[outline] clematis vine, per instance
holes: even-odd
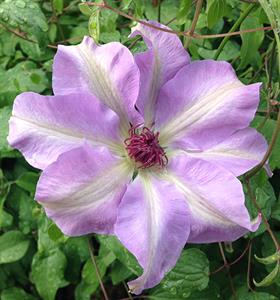
[[[8,140],[11,146],[20,150],[29,163],[42,171],[37,187],[35,198],[44,208],[48,217],[52,219],[66,235],[77,236],[93,233],[114,234],[136,258],[143,269],[143,275],[127,284],[133,293],[140,294],[142,290],[157,285],[177,261],[185,243],[206,243],[235,240],[249,231],[255,231],[259,224],[259,219],[251,221],[244,203],[244,195],[241,182],[236,178],[259,163],[268,147],[266,141],[256,130],[249,127],[259,103],[260,83],[245,85],[240,82],[230,64],[226,62],[209,60],[191,62],[189,56],[176,35],[156,30],[139,24],[133,30],[131,36],[141,35],[147,46],[147,51],[134,55],[122,44],[114,42],[99,46],[89,37],[85,37],[80,45],[72,46],[59,46],[53,64],[53,86],[54,96],[44,96],[30,92],[22,93],[15,99],[10,125]]]

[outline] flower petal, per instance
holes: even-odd
[[[113,232],[113,228],[117,215],[117,208],[122,197],[126,190],[126,186],[132,175],[126,165],[111,155],[109,151],[104,147],[98,147],[94,149],[85,143],[83,146],[64,153],[52,164],[44,170],[38,182],[35,199],[43,205],[47,214],[58,226],[66,235],[75,236],[87,234],[95,232],[105,234],[109,234]]]
[[[207,61],[196,61],[181,69],[174,78],[167,83],[163,88],[157,104],[156,117],[156,126],[161,129],[161,138],[164,144],[172,142],[176,142],[178,146],[206,149],[219,143],[232,135],[236,131],[248,127],[256,111],[259,101],[259,93],[260,85],[259,83],[246,86],[239,81],[231,65],[226,62]]]
[[[265,154],[267,149],[267,143],[263,136],[254,129],[252,128],[247,128],[238,131],[228,138],[219,144],[213,147],[201,152],[188,152],[188,154],[193,156],[198,157],[213,163],[219,165],[232,172],[235,176],[239,176],[257,165],[261,161]]]
[[[114,42],[99,46],[94,43],[93,39],[89,37],[85,37],[81,44],[74,46],[59,46],[58,51],[54,59],[53,76],[53,89],[55,94],[66,94],[84,91],[93,93],[97,98],[108,106],[118,114],[122,119],[125,118],[134,123],[134,118],[139,117],[134,108],[138,96],[139,88],[139,71],[132,55],[128,49],[120,43]]]
[[[175,264],[187,240],[189,232],[189,222],[190,220],[187,206],[181,195],[173,186],[166,181],[157,179],[147,175],[143,177],[139,175],[129,187],[119,207],[118,217],[115,228],[115,233],[127,249],[135,255],[144,270],[143,275],[129,283],[129,289],[135,294],[140,294],[143,289],[150,288],[159,283],[164,276]]]
[[[97,100],[93,95],[85,94],[76,94],[60,96],[43,96],[33,93],[22,93],[16,99],[14,103],[12,115],[9,125],[9,132],[8,141],[12,147],[19,149],[23,154],[28,162],[33,166],[42,169],[56,160],[59,155],[64,152],[81,145],[86,138],[93,145],[106,145],[112,149],[117,149],[120,140],[119,133],[119,118],[114,112]]]
[[[176,185],[179,190],[184,194],[191,213],[191,231],[187,242],[200,243],[205,243],[223,241],[233,241],[240,237],[249,231],[254,231],[258,228],[260,219],[251,222],[248,212],[244,203],[245,201],[241,183],[237,179],[232,173],[223,168],[205,161],[198,158],[189,157],[183,153],[172,158],[169,165],[169,173],[166,177]]]
[[[169,80],[184,66],[190,63],[190,58],[183,46],[179,38],[174,34],[169,33],[154,29],[138,23],[133,29],[131,36],[141,35],[146,43],[148,48],[147,51],[135,55],[135,59],[140,71],[140,77],[141,87],[137,103],[137,107],[145,118],[145,122],[148,127],[152,126],[154,122],[154,111],[160,88]],[[169,28],[154,21],[149,21],[150,24],[163,28]]]

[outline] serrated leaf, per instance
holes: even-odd
[[[258,287],[265,287],[269,286],[274,283],[278,276],[280,271],[279,266],[279,261],[275,266],[273,270],[260,282],[259,283],[257,282],[253,279],[254,284]]]
[[[0,5],[0,22],[4,23],[6,26],[19,29],[23,32],[27,34],[27,38],[31,39],[38,42],[41,46],[46,46],[47,41],[46,37],[46,33],[48,30],[48,25],[45,16],[42,12],[39,5],[35,1],[31,0],[17,0],[13,1],[9,0],[4,0]]]
[[[66,267],[67,262],[64,253],[57,248],[46,255],[41,255],[40,253],[36,253],[33,258],[31,270],[31,281],[34,283],[39,294],[43,300],[54,300],[58,289],[67,285],[68,283],[64,278],[64,271]]]
[[[170,299],[177,300],[186,298],[190,296],[192,292],[196,291],[200,291],[204,289],[208,286],[209,278],[209,262],[205,254],[201,250],[193,248],[193,249],[184,250],[181,255],[181,256],[176,265],[167,275],[160,285],[153,290],[150,294],[152,299],[161,300],[165,300]]]
[[[48,79],[44,71],[36,66],[36,64],[30,61],[23,61],[25,62],[18,63],[15,67],[11,68],[7,71],[8,70],[0,70],[0,96],[3,96],[8,103],[6,104],[11,104],[15,97],[21,92],[27,91],[31,91],[39,93],[43,92],[47,87],[49,83]]]
[[[277,252],[273,254],[264,258],[261,258],[256,255],[254,255],[254,256],[258,262],[259,262],[266,265],[275,263],[276,261],[280,260],[280,252]]]
[[[29,240],[27,240],[23,234],[19,231],[9,231],[0,236],[0,264],[9,263],[17,261],[21,259],[26,253],[28,249],[29,245]]]

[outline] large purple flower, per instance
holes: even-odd
[[[37,186],[36,199],[43,205],[48,216],[68,235],[76,236],[90,233],[115,234],[126,248],[135,255],[143,269],[143,275],[128,284],[132,292],[138,294],[144,289],[155,286],[175,264],[186,242],[197,243],[235,240],[248,231],[254,231],[258,226],[258,220],[251,222],[244,201],[242,186],[236,177],[253,167],[260,161],[266,151],[267,145],[263,137],[249,126],[258,106],[260,83],[244,86],[237,78],[230,64],[210,60],[190,62],[189,56],[182,46],[177,36],[137,24],[131,35],[142,35],[149,50],[133,56],[128,49],[119,43],[111,43],[100,46],[96,45],[91,38],[85,37],[82,43],[76,46],[60,46],[54,60],[53,79],[54,96],[43,96],[33,93],[23,93],[16,98],[10,123],[9,144],[20,150],[31,165],[43,170]]]

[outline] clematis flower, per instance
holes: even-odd
[[[236,240],[247,232],[256,230],[260,220],[251,221],[244,203],[244,195],[241,182],[236,178],[260,162],[267,148],[266,140],[255,130],[249,127],[258,106],[260,83],[245,85],[240,82],[230,64],[222,61],[205,60],[192,62],[177,36],[138,24],[133,30],[132,36],[142,35],[148,50],[133,56],[125,46],[115,42],[99,46],[89,37],[85,37],[81,44],[74,46],[60,46],[54,59],[53,74],[53,86],[54,96],[43,96],[29,92],[20,94],[15,100],[11,119],[8,140],[11,146],[20,150],[31,165],[43,170],[37,186],[35,198],[44,208],[47,214],[66,235],[77,236],[91,233],[114,234],[137,259],[143,270],[143,275],[129,283],[130,290],[136,294],[159,283],[164,276],[175,264],[186,242],[191,243],[205,243]]]

